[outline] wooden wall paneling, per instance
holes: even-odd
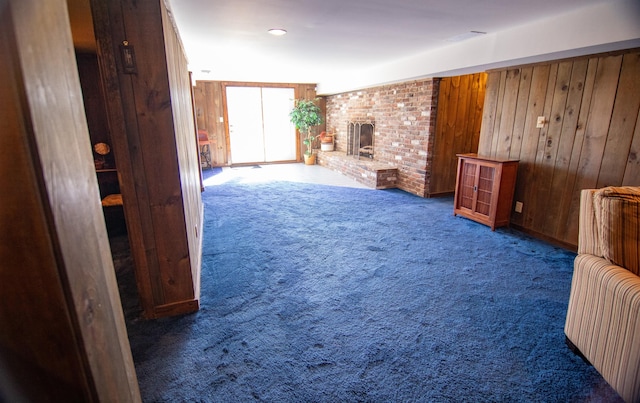
[[[202,247],[202,240],[201,236],[204,216],[201,197],[199,152],[194,118],[191,77],[188,71],[187,59],[174,21],[168,12],[167,7],[163,6],[161,11],[166,53],[166,62],[168,70],[169,88],[173,117],[175,142],[177,146],[179,177],[180,175],[179,187],[181,191],[184,219],[183,225],[186,234],[188,254],[184,262],[189,264],[183,270],[191,275],[187,284],[182,285],[181,289],[191,289],[192,293],[188,300],[193,301],[194,310],[198,309]]]
[[[0,211],[2,241],[0,245],[3,305],[12,311],[0,307],[3,330],[0,334],[2,361],[18,370],[19,384],[28,388],[18,391],[30,396],[24,400],[97,401],[140,401],[139,394],[113,267],[92,159],[91,148],[65,1],[12,0],[2,11],[0,28],[1,68],[4,80],[0,98],[3,131],[0,186],[3,195],[14,200],[9,205],[3,204]],[[21,402],[25,396],[14,396]],[[6,388],[4,375],[1,388]]]
[[[498,96],[496,113],[495,120],[493,127],[492,138],[491,143],[490,154],[487,154],[487,156],[496,157],[498,156],[497,152],[500,139],[500,126],[502,118],[504,111],[504,100],[507,78],[508,71],[502,71],[500,78],[500,86],[498,92]]]
[[[88,369],[77,345],[72,314],[74,308],[68,305],[64,290],[63,280],[60,276],[53,236],[49,231],[46,190],[41,189],[42,176],[30,122],[30,111],[22,109],[26,97],[23,80],[31,77],[24,77],[19,69],[20,62],[11,15],[3,10],[0,14],[0,81],[0,124],[3,132],[0,138],[0,191],[2,198],[0,209],[0,292],[2,296],[0,307],[0,321],[2,328],[0,335],[0,360],[4,364],[0,393],[7,401],[88,400],[94,398],[93,386],[87,373]]]
[[[152,285],[152,273],[158,273],[157,260],[154,252],[153,239],[144,231],[143,222],[150,222],[149,199],[146,187],[137,184],[144,184],[146,180],[140,157],[141,148],[136,129],[136,122],[124,108],[123,100],[131,98],[132,86],[120,86],[120,78],[118,74],[120,36],[119,32],[124,31],[123,21],[117,7],[112,11],[113,3],[108,3],[98,0],[90,0],[97,45],[98,59],[103,87],[105,91],[106,108],[123,200],[123,207],[125,214],[130,248],[135,265],[136,284],[141,305],[145,312],[152,312],[154,304],[153,290],[157,288]]]
[[[624,55],[620,72],[612,115],[605,146],[602,164],[605,169],[600,170],[597,183],[598,188],[622,183],[625,172],[637,118],[640,107],[640,63],[640,53]]]
[[[488,73],[487,77],[485,97],[481,126],[481,133],[478,148],[478,154],[490,156],[491,154],[491,146],[493,138],[493,128],[497,120],[496,117],[498,106],[498,94],[500,86],[501,76],[501,72],[497,71]]]
[[[522,201],[524,204],[523,209],[523,213],[519,213],[512,216],[512,223],[518,225],[524,225],[527,211],[529,210],[529,205],[535,196],[537,191],[534,186],[535,162],[537,152],[538,140],[540,129],[536,129],[536,121],[538,116],[542,115],[549,76],[550,68],[548,65],[535,66],[531,78],[531,84],[528,101],[525,107],[527,111],[525,119],[522,144],[518,158],[520,162],[518,168],[517,183],[514,198],[515,201]]]
[[[202,106],[205,101],[204,89],[204,85],[199,85],[197,81],[193,87],[194,101],[195,107],[196,127],[200,130],[206,130],[206,123],[205,119],[204,110]]]
[[[188,71],[188,84],[190,92],[191,98],[192,122],[194,131],[193,136],[195,140],[195,145],[196,149],[198,173],[198,180],[201,193],[205,190],[203,174],[202,173],[201,163],[202,159],[200,153],[200,149],[198,135],[198,131],[197,116],[195,100],[195,87],[192,85],[193,81],[193,76],[191,71]],[[202,216],[204,219],[204,212]]]
[[[442,167],[442,169],[432,169],[432,174],[429,189],[430,193],[437,193],[442,191],[446,186],[444,182],[448,172],[447,155],[452,143],[452,134],[454,122],[450,122],[453,115],[451,109],[456,106],[451,102],[451,93],[453,89],[453,77],[445,77],[440,80],[440,85],[439,89],[435,139],[432,156],[433,158],[432,163],[434,167]]]
[[[438,95],[438,107],[435,134],[435,139],[432,154],[432,174],[427,192],[429,196],[451,193],[455,190],[457,163],[456,154],[465,153],[476,153],[478,149],[478,143],[483,111],[486,74],[480,73],[478,74],[441,78]]]
[[[552,185],[554,201],[550,203],[548,217],[545,226],[554,238],[564,241],[564,233],[560,231],[566,227],[572,196],[573,183],[576,175],[571,175],[571,160],[574,149],[580,147],[577,143],[577,139],[579,123],[579,117],[584,93],[588,62],[587,58],[573,61],[571,68],[571,75],[568,85],[568,92],[563,115],[561,131],[555,163],[553,180]]]
[[[551,92],[546,99],[550,107],[549,111],[545,111],[547,134],[540,154],[542,158],[535,163],[542,174],[536,182],[540,191],[537,197],[543,207],[536,209],[534,220],[535,225],[534,230],[541,232],[546,228],[555,226],[558,214],[557,208],[563,193],[563,184],[558,184],[557,188],[553,188],[556,178],[562,178],[566,170],[557,162],[558,150],[563,140],[563,130],[570,85],[573,62],[569,61],[558,64],[557,71],[551,88],[551,78],[549,87]],[[564,133],[572,145],[575,133]]]
[[[498,137],[495,150],[495,156],[499,156],[505,158],[509,156],[512,142],[515,118],[517,110],[517,101],[519,93],[520,81],[520,69],[511,69],[506,71],[504,90],[504,94],[501,108],[502,112],[498,127]]]
[[[598,62],[593,93],[586,128],[584,141],[577,172],[578,178],[577,184],[580,189],[597,187],[597,182],[602,166],[602,162],[616,94],[619,75],[622,62],[622,55],[601,57]]]
[[[487,74],[484,73],[474,74],[471,84],[472,84],[469,110],[470,112],[469,128],[471,136],[467,136],[467,141],[464,148],[470,152],[468,153],[477,153],[478,150],[484,105],[484,98],[486,87]]]
[[[627,164],[625,169],[625,173],[623,178],[622,185],[625,186],[639,185],[640,177],[640,112],[636,121],[634,136],[634,138],[632,142],[627,160]]]
[[[520,85],[519,83],[516,111],[514,118],[513,129],[511,137],[511,144],[508,158],[513,159],[519,159],[523,140],[527,113],[527,105],[531,88],[531,83],[533,71],[533,67],[524,67],[520,69],[519,79]]]
[[[152,210],[154,199],[153,191],[149,185],[150,180],[145,165],[144,151],[146,150],[139,127],[136,98],[136,81],[132,77],[121,72],[120,57],[120,45],[125,39],[136,48],[136,60],[145,59],[150,49],[146,46],[142,46],[133,33],[124,35],[134,16],[135,9],[130,5],[117,2],[109,2],[109,8],[114,38],[113,42],[114,48],[109,50],[116,55],[116,65],[112,66],[116,70],[121,91],[121,100],[124,113],[126,128],[124,132],[114,134],[114,143],[118,136],[126,145],[126,157],[130,158],[133,170],[131,174],[134,178],[135,185],[133,191],[138,200],[139,209],[136,213],[139,219],[136,223],[140,226],[142,238],[141,243],[132,243],[131,247],[138,249],[137,253],[145,253],[146,266],[136,266],[136,275],[139,295],[145,318],[155,318],[155,306],[163,304],[164,298],[159,257],[157,253],[158,247],[153,226],[154,214]],[[137,65],[138,70],[143,72],[151,66],[145,62]],[[152,149],[160,148],[161,143],[154,145]],[[124,206],[128,203],[123,192]],[[152,75],[144,81],[153,81]],[[128,22],[125,13],[130,15]],[[144,27],[150,32],[151,27]],[[122,177],[128,172],[121,172]],[[118,159],[117,164],[121,165]]]
[[[472,135],[469,132],[469,105],[471,101],[472,90],[471,85],[471,75],[458,76],[458,91],[457,98],[454,98],[455,106],[455,119],[453,127],[453,134],[452,143],[442,167],[434,167],[438,169],[443,169],[448,180],[447,185],[450,191],[455,188],[455,182],[453,179],[457,170],[457,159],[455,154],[460,153],[465,153],[469,150],[464,149],[464,145],[467,143],[466,139]]]
[[[582,188],[580,186],[578,174],[578,168],[584,142],[586,129],[595,82],[596,74],[598,66],[598,58],[592,58],[587,61],[587,69],[583,84],[584,88],[579,113],[575,136],[570,159],[567,178],[562,205],[568,206],[564,212],[567,216],[564,228],[558,230],[555,235],[555,238],[569,243],[577,243],[579,219],[580,192]],[[578,81],[576,85],[582,84]]]
[[[548,196],[549,186],[545,179],[549,176],[553,174],[552,169],[549,165],[544,163],[549,127],[548,122],[544,127],[538,130],[537,144],[535,147],[533,166],[534,168],[530,174],[533,182],[536,183],[535,191],[531,193],[527,201],[528,209],[523,211],[524,215],[525,225],[535,231],[539,228],[539,211],[546,209],[546,196]],[[558,64],[552,64],[549,69],[549,73],[546,83],[546,91],[543,97],[543,102],[542,113],[538,116],[544,116],[547,120],[550,115],[553,104],[553,97],[558,69]]]
[[[108,3],[104,6],[92,0],[92,8],[99,49],[99,58],[108,59],[102,65],[106,82],[115,87],[108,91],[111,105],[109,109],[110,123],[125,129],[121,132],[113,131],[113,142],[123,151],[116,157],[124,185],[123,193],[128,229],[132,228],[130,240],[136,266],[136,277],[142,307],[147,318],[178,314],[198,310],[193,281],[195,267],[191,267],[190,251],[192,238],[187,233],[187,212],[193,208],[186,205],[182,187],[189,187],[183,175],[192,176],[194,171],[187,169],[181,173],[179,164],[180,152],[176,136],[181,138],[180,123],[174,119],[168,69],[175,61],[168,61],[165,45],[172,40],[163,33],[162,14],[164,3],[160,0],[142,3],[131,0]],[[120,46],[126,39],[135,49],[137,74],[126,74],[120,67]],[[135,199],[136,210],[129,214],[131,199]],[[109,59],[109,53],[117,55]],[[192,183],[198,182],[196,175]],[[107,12],[105,16],[95,15]]]
[[[213,120],[213,122],[210,121],[209,125],[215,127],[215,143],[216,147],[215,154],[215,161],[220,165],[227,165],[229,162],[228,154],[229,156],[230,144],[225,129],[226,123],[224,120],[225,112],[222,95],[222,87],[221,83],[214,83],[210,85],[210,91],[212,91],[215,96],[210,98],[213,105],[212,110],[214,112],[207,117]],[[222,116],[223,121],[219,121]]]
[[[228,165],[229,143],[225,129],[226,125],[225,121],[226,117],[225,110],[223,107],[222,83],[217,81],[199,81],[196,87],[201,87],[203,94],[202,103],[196,103],[202,111],[202,117],[205,123],[203,127],[207,130],[211,143],[212,161],[212,165],[217,166],[221,166]]]
[[[166,49],[167,36],[163,35],[161,15],[163,4],[160,0],[152,2],[138,2],[134,0],[121,0],[127,40],[135,47],[138,73],[122,79],[130,82],[134,89],[131,107],[135,110],[137,129],[142,149],[142,160],[147,179],[146,184],[149,191],[151,219],[147,229],[155,241],[159,273],[155,273],[154,306],[165,306],[169,304],[190,304],[194,299],[194,295],[188,250],[189,248],[185,225],[185,208],[182,197],[180,178],[180,169],[177,158],[176,123],[173,118],[171,94],[168,79]]]

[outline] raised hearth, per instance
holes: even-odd
[[[394,166],[368,159],[355,159],[353,155],[348,155],[343,152],[329,152],[317,151],[317,163],[320,165],[341,173],[356,180],[356,181],[374,189],[388,189],[397,187],[398,169]]]

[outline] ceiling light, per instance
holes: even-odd
[[[269,33],[272,35],[277,36],[282,36],[286,34],[288,32],[284,29],[276,28],[272,29],[269,29],[268,32]]]

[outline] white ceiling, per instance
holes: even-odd
[[[385,65],[448,47],[456,46],[460,42],[451,42],[451,38],[474,31],[486,32],[489,36],[535,22],[542,23],[552,17],[577,11],[599,4],[612,2],[604,0],[300,0],[169,0],[195,79],[279,82],[320,82],[327,80],[337,72],[343,75],[357,75],[359,71]],[[281,37],[270,36],[266,31],[271,28],[285,28],[289,33]]]
[[[169,5],[185,49],[194,80],[215,80],[261,82],[317,83],[319,94],[327,94],[417,78],[461,74],[501,67],[621,49],[640,47],[640,0],[164,0]],[[72,30],[76,47],[89,50],[95,46],[89,0],[68,0]],[[281,37],[270,36],[266,31],[271,28],[285,28],[289,33]],[[486,34],[460,41],[451,40],[478,30]]]

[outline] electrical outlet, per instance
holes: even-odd
[[[522,213],[523,207],[523,203],[519,201],[518,200],[515,204],[515,212],[520,213]]]
[[[537,119],[536,128],[543,128],[546,122],[546,118],[543,116],[538,116]]]

